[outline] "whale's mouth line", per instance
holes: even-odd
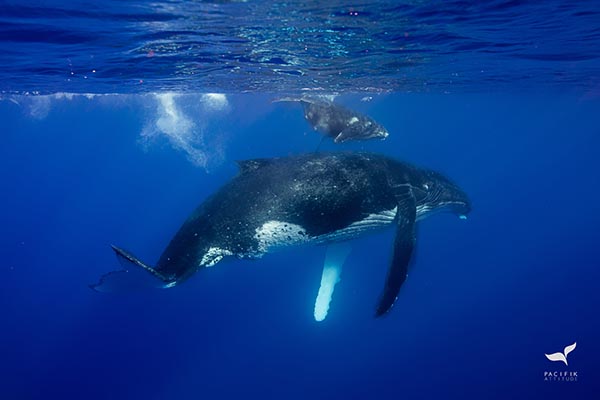
[[[450,201],[448,202],[443,202],[433,205],[424,204],[424,205],[417,206],[417,216],[419,219],[434,213],[448,212],[455,212],[460,208],[468,208],[468,203],[459,201]],[[466,212],[457,212],[463,220],[466,218]]]

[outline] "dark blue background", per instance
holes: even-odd
[[[335,399],[516,398],[592,398],[598,394],[600,250],[598,244],[600,147],[599,98],[554,93],[516,94],[447,95],[415,94],[381,96],[366,104],[357,97],[343,97],[341,102],[367,112],[387,126],[391,134],[387,141],[336,146],[326,142],[323,150],[360,149],[380,152],[445,172],[471,195],[474,210],[466,222],[449,215],[435,215],[420,224],[416,262],[394,308],[386,318],[373,319],[374,307],[385,277],[393,231],[387,230],[355,241],[326,322],[316,323],[311,316],[325,251],[325,247],[300,248],[274,254],[254,262],[234,261],[203,271],[176,289],[122,294],[99,294],[86,287],[102,274],[118,266],[109,244],[124,246],[152,265],[193,207],[235,173],[234,159],[284,155],[315,150],[320,137],[307,126],[297,106],[270,103],[267,96],[239,95],[230,98],[232,110],[211,123],[223,137],[226,159],[205,172],[160,138],[143,147],[138,134],[153,117],[152,98],[125,98],[53,100],[46,118],[30,118],[26,105],[1,100],[2,140],[0,147],[0,256],[1,262],[0,397],[8,399],[75,398],[98,399],[203,399],[222,398]],[[543,382],[543,371],[578,370],[578,383]],[[577,348],[569,357],[569,367],[548,361],[543,354],[559,351],[577,340]]]

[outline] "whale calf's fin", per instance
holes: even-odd
[[[347,140],[351,139],[352,134],[350,133],[354,131],[354,134],[356,134],[356,129],[353,128],[355,127],[349,126],[340,132],[334,139],[334,143],[341,143]]]
[[[396,300],[400,288],[406,279],[409,265],[411,259],[416,238],[415,224],[416,218],[416,207],[414,197],[411,192],[399,199],[397,214],[397,225],[392,258],[385,284],[384,290],[379,301],[376,311],[376,317],[382,316],[390,310]]]
[[[101,292],[115,292],[136,290],[154,287],[162,288],[174,286],[174,282],[168,279],[155,269],[145,264],[130,253],[116,246],[111,246],[115,252],[119,261],[123,268],[122,270],[113,271],[103,275],[96,284],[89,285],[93,290]],[[148,275],[149,272],[152,276]]]

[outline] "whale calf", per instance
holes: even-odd
[[[347,108],[334,102],[319,98],[283,98],[274,101],[277,102],[300,102],[303,106],[305,118],[314,129],[332,138],[336,144],[352,140],[385,139],[389,134],[386,128],[368,116]]]
[[[376,310],[376,317],[385,314],[392,306],[405,279],[415,243],[415,225],[418,220],[436,211],[448,210],[463,218],[469,213],[471,207],[467,195],[455,184],[439,173],[372,153],[314,153],[281,158],[257,159],[239,162],[240,172],[219,190],[203,202],[187,219],[172,239],[153,268],[121,248],[112,246],[122,263],[142,268],[156,278],[162,287],[172,287],[186,280],[199,269],[213,267],[225,258],[256,259],[268,253],[287,246],[330,243],[344,241],[393,224],[396,230],[393,252],[385,285]],[[105,275],[93,288],[99,290],[106,279],[114,272]]]

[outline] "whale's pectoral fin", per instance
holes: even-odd
[[[376,315],[378,317],[383,315],[391,309],[397,297],[400,288],[406,279],[408,270],[408,266],[411,259],[416,238],[415,226],[416,216],[416,207],[414,197],[410,194],[405,196],[399,201],[397,213],[397,225],[392,258],[385,284],[384,290],[377,306]]]
[[[157,270],[145,264],[130,253],[122,249],[115,246],[111,246],[115,252],[120,263],[124,269],[110,272],[101,276],[97,283],[89,285],[93,290],[101,292],[116,292],[136,290],[152,287],[169,287],[173,286],[173,282],[168,279]]]
[[[336,284],[339,282],[344,263],[352,247],[346,242],[329,244],[327,250],[320,285],[314,308],[314,317],[316,321],[323,321],[327,316]]]
[[[334,139],[334,143],[341,143],[347,140],[353,135],[355,130],[351,127],[347,127],[338,134]]]

